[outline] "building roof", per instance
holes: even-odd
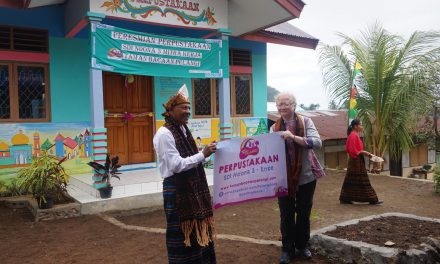
[[[348,112],[345,110],[341,110],[337,111],[333,110],[318,110],[314,111],[300,111],[299,113],[304,116],[311,118],[317,129],[319,133],[322,140],[328,140],[343,139],[347,138],[346,132],[348,125]],[[277,112],[268,112],[268,119],[275,121],[281,116]]]
[[[286,22],[264,29],[263,29],[244,36],[241,38],[248,40],[260,41],[270,43],[277,44],[286,45],[305,48],[311,49],[315,49],[318,44],[319,40],[316,38],[298,28],[287,22]]]
[[[65,138],[64,142],[63,142],[65,146],[66,146],[71,149],[73,149],[78,145],[76,141],[75,141],[69,137]]]
[[[44,143],[41,145],[41,149],[43,150],[47,150],[51,148],[53,145],[49,140],[50,139],[46,139]]]
[[[14,135],[11,140],[13,146],[14,145],[27,145],[29,142],[29,137],[24,134],[23,134],[21,130],[20,130],[18,134]]]
[[[284,23],[273,26],[266,29],[264,29],[264,31],[273,33],[286,35],[309,39],[317,40],[316,38],[287,22],[284,22]]]
[[[55,139],[55,141],[64,141],[64,137],[59,133],[58,133]]]
[[[0,142],[0,151],[4,151],[2,152],[7,151],[9,150],[9,146],[4,142]]]

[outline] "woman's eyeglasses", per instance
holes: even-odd
[[[294,104],[290,103],[279,103],[281,104],[276,104],[276,107],[280,108],[281,107],[288,107]]]

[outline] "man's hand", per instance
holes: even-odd
[[[206,145],[202,152],[205,158],[209,157],[212,154],[216,152],[216,147],[217,143],[215,141],[211,143],[207,145]]]

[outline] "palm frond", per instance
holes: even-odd
[[[438,72],[440,71],[440,32],[415,32],[405,41],[402,37],[390,33],[384,29],[380,23],[375,23],[356,38],[340,34],[343,43],[339,46],[319,45],[319,60],[323,77],[323,83],[329,94],[331,100],[340,101],[347,100],[351,85],[354,60],[358,61],[362,66],[362,77],[356,84],[358,90],[357,105],[359,118],[364,122],[366,144],[375,154],[384,155],[388,150],[391,157],[396,157],[413,146],[411,135],[416,117],[440,98],[440,80]]]

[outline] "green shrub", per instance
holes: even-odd
[[[11,196],[18,196],[26,194],[26,191],[22,188],[21,187],[18,178],[13,178],[7,182],[1,181],[0,182],[0,196],[6,197]]]
[[[440,194],[440,167],[436,167],[434,170],[433,181],[434,179],[434,191],[438,194]]]
[[[7,187],[6,183],[5,182],[0,180],[0,197],[3,196],[5,196],[6,191]]]
[[[38,201],[41,206],[41,202],[46,202],[46,198],[53,198],[57,202],[67,197],[67,191],[66,189],[69,177],[61,164],[66,158],[59,160],[55,157],[49,155],[44,151],[40,157],[34,157],[31,165],[22,169],[18,173],[18,182],[21,189],[32,194]]]

